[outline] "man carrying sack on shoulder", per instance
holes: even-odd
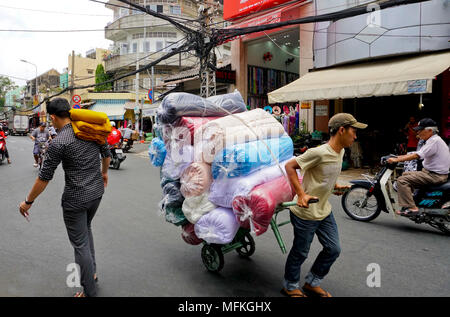
[[[285,167],[291,186],[296,192],[297,206],[291,207],[290,217],[294,230],[294,243],[286,261],[282,294],[291,297],[304,297],[308,296],[331,297],[331,294],[320,287],[322,281],[341,252],[337,226],[328,199],[332,193],[340,195],[350,186],[338,186],[336,182],[341,171],[344,152],[344,148],[350,147],[356,138],[356,131],[367,127],[367,125],[358,122],[350,113],[340,113],[333,116],[329,121],[330,139],[328,143],[309,149],[302,155],[288,162]],[[303,290],[306,295],[299,288],[301,266],[307,257],[315,234],[324,248],[316,259],[310,271],[306,276]],[[303,174],[302,185],[299,181],[297,170],[301,170]],[[319,199],[318,203],[310,204],[310,199]]]
[[[108,182],[108,169],[111,155],[106,145],[80,139],[75,136],[70,117],[70,106],[66,99],[56,98],[47,104],[47,111],[58,133],[57,137],[50,143],[41,171],[25,201],[20,204],[20,213],[28,219],[30,209],[34,201],[45,189],[52,178],[57,167],[61,162],[65,173],[65,186],[62,201],[63,215],[70,242],[74,248],[75,254],[75,261],[80,267],[83,292],[78,292],[74,297],[87,297],[96,296],[96,268],[95,253],[91,226],[91,222],[98,208]]]

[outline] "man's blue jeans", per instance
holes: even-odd
[[[306,220],[300,219],[291,212],[290,215],[291,222],[294,228],[294,240],[292,248],[288,256],[285,268],[284,283],[284,287],[289,290],[299,289],[300,271],[301,266],[307,257],[315,233],[324,249],[319,254],[305,280],[309,284],[314,287],[319,286],[322,280],[328,273],[332,265],[338,257],[341,251],[339,242],[339,238],[337,226],[334,217],[332,213],[324,219],[320,221]]]

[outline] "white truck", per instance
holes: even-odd
[[[9,133],[12,135],[27,135],[29,132],[29,120],[28,116],[22,115],[15,115],[10,118],[8,123]]]

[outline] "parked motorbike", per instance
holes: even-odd
[[[2,165],[6,158],[6,142],[2,135],[1,137],[0,135],[0,165]]]
[[[114,167],[113,168],[118,170],[120,168],[120,164],[126,159],[126,155],[123,154],[123,151],[120,143],[116,143],[112,145],[109,145],[109,148],[111,153],[111,157],[110,166]]]
[[[48,144],[45,140],[45,142],[39,142],[38,144],[39,148],[39,152],[38,156],[39,156],[38,160],[39,170],[41,170],[45,158],[45,154],[48,148]]]
[[[366,175],[364,180],[353,180],[351,189],[344,194],[342,198],[342,205],[345,212],[348,216],[355,220],[368,222],[378,217],[382,211],[389,213],[393,213],[400,208],[398,204],[398,195],[392,181],[391,177],[398,163],[388,164],[387,159],[396,156],[390,155],[381,158],[382,169],[372,179]],[[414,195],[414,199],[419,209],[419,213],[415,215],[407,216],[411,221],[419,224],[425,223],[443,232],[450,236],[450,180],[443,184],[426,186],[415,191]]]
[[[123,139],[122,148],[124,153],[128,153],[131,148],[133,148],[133,143],[134,143],[132,139]]]

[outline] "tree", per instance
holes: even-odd
[[[15,89],[18,87],[14,82],[9,79],[9,77],[4,76],[0,76],[0,108],[3,112],[3,109],[5,102],[6,93],[11,90]]]
[[[104,68],[102,64],[98,64],[95,74],[95,80],[96,84],[103,82],[104,82],[111,79],[109,75],[105,73]],[[95,91],[98,92],[99,92],[112,89],[112,83],[107,84],[101,85],[95,87]]]

